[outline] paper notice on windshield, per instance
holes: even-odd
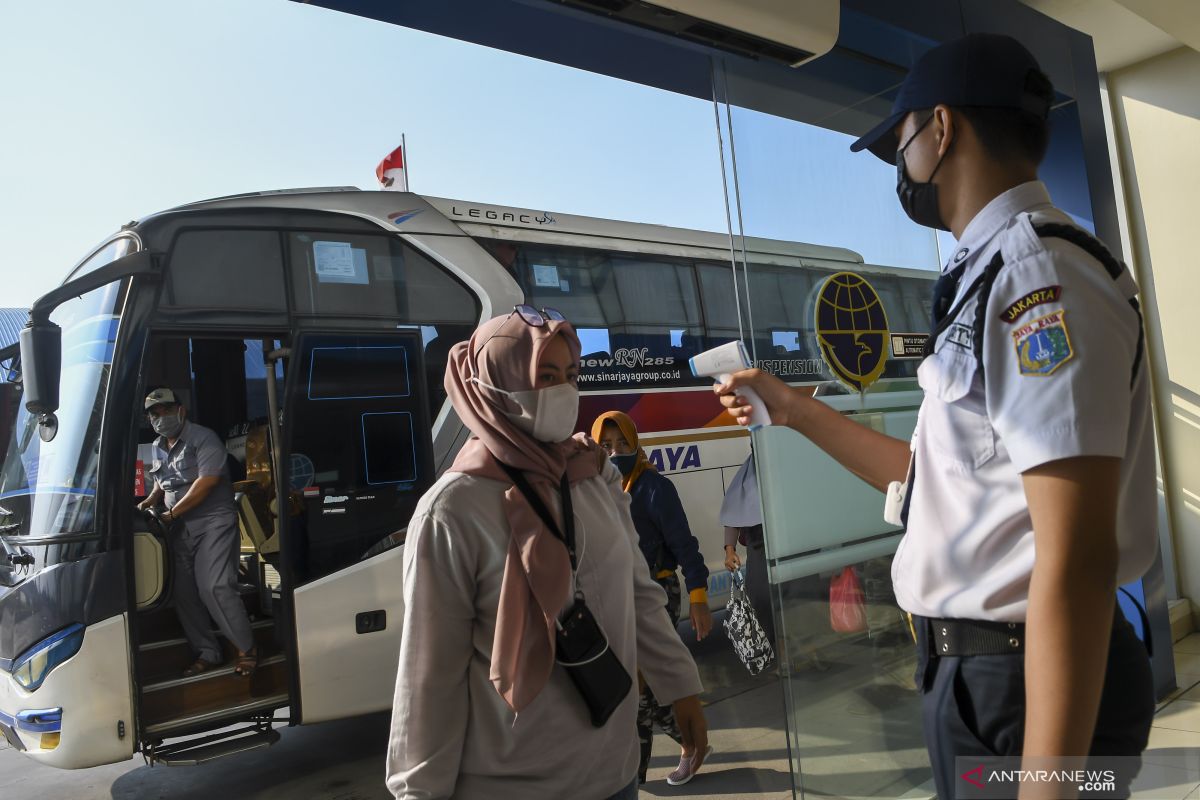
[[[314,270],[319,282],[334,283],[368,284],[369,280],[366,267],[365,251],[359,248],[353,248],[349,242],[325,241],[314,241],[313,246]]]
[[[534,264],[532,266],[534,277],[535,285],[541,287],[547,287],[560,288],[560,280],[557,267],[552,265],[544,265]]]

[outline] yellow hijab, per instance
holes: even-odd
[[[619,411],[610,411],[602,414],[594,421],[591,431],[592,439],[599,442],[605,423],[615,424],[637,455],[635,465],[628,476],[624,477],[623,487],[624,491],[629,492],[632,486],[644,471],[654,469],[640,445],[638,433],[635,423],[627,414]]]

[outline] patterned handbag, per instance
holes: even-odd
[[[752,675],[757,675],[774,661],[774,651],[762,627],[757,618],[753,607],[745,595],[743,570],[739,569],[732,572],[732,582],[730,596],[726,609],[724,627],[736,653]]]

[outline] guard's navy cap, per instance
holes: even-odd
[[[1045,118],[1050,110],[1048,100],[1027,91],[1027,79],[1031,71],[1040,71],[1040,67],[1031,53],[1014,38],[1000,34],[974,33],[932,48],[916,61],[901,86],[889,116],[850,146],[851,151],[856,152],[866,149],[887,163],[894,164],[898,142],[894,130],[909,112],[939,105],[1011,108],[1026,111]]]

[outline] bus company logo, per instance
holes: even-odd
[[[541,212],[540,216],[530,213],[525,213],[461,206],[452,204],[449,212],[452,217],[524,224],[541,226],[556,225],[558,221],[548,212]]]
[[[647,456],[648,461],[660,472],[675,471],[681,471],[689,469],[697,469],[702,467],[698,445],[677,447],[665,447],[651,449]]]
[[[635,369],[646,366],[663,366],[675,363],[674,357],[649,357],[649,348],[622,348],[615,351],[612,360],[616,365],[630,369]]]
[[[398,225],[421,213],[425,209],[407,209],[390,213],[386,216],[393,225]]]
[[[851,272],[839,272],[826,279],[817,294],[815,310],[815,326],[822,359],[835,377],[852,390],[861,393],[878,379],[886,366],[888,335],[888,325],[885,311],[877,291],[861,276]]]

